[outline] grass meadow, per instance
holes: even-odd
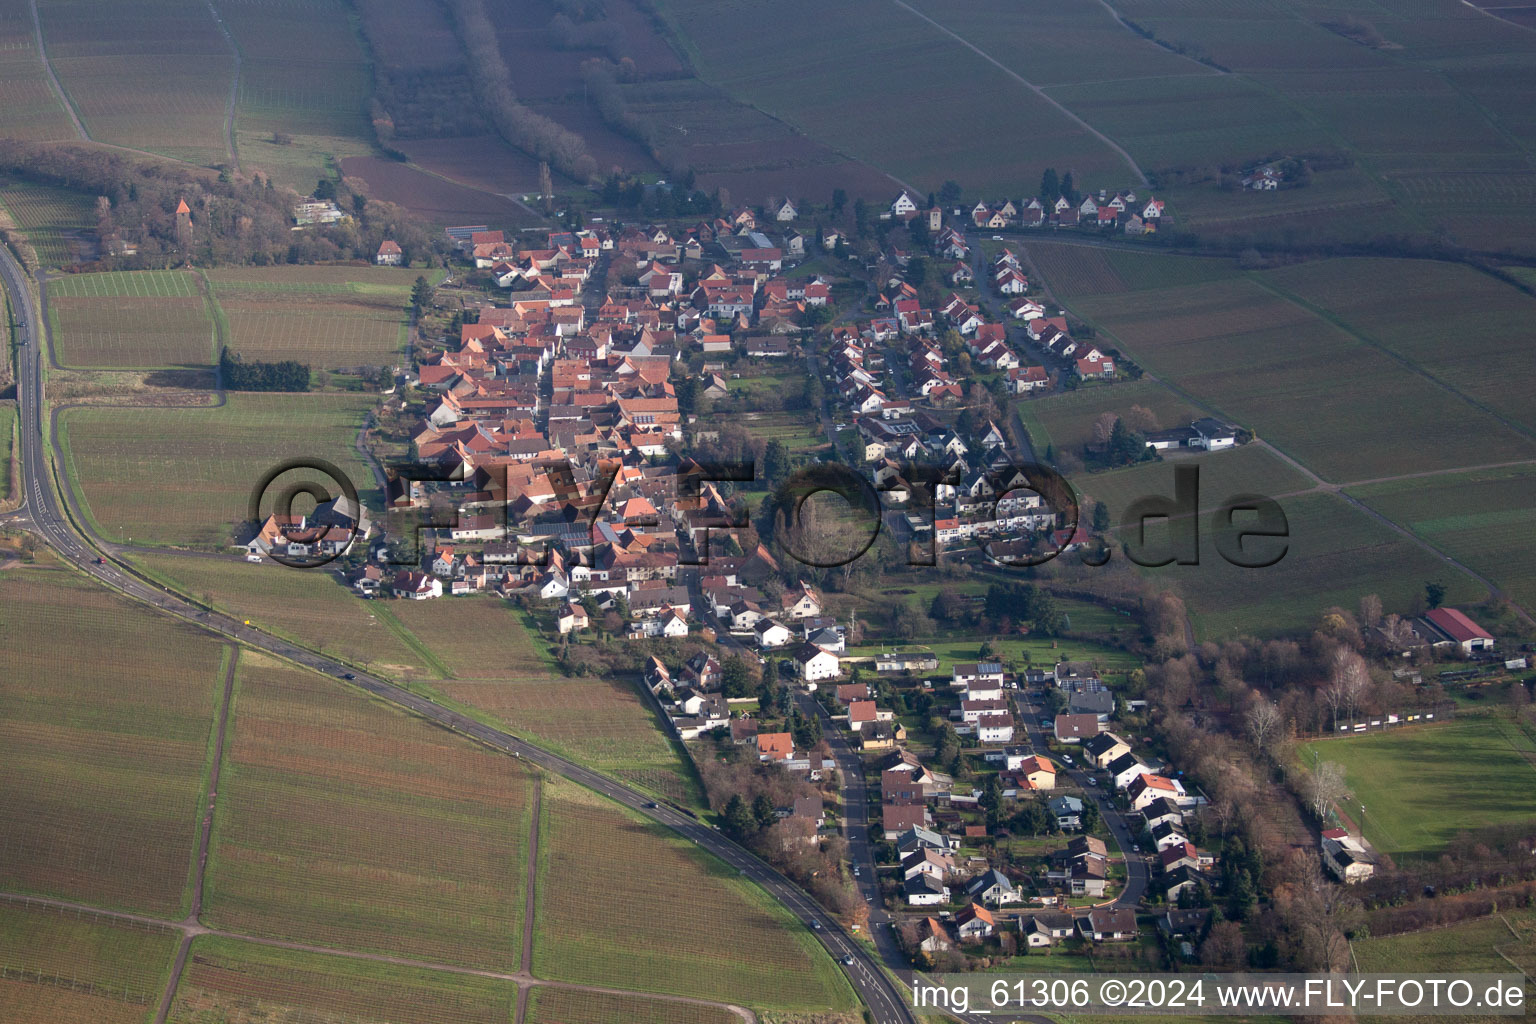
[[[17,409],[12,402],[0,402],[0,503],[9,500],[13,497],[12,490],[15,478],[14,471],[19,470],[19,466],[12,466],[17,456],[15,443],[16,437]]]
[[[1343,764],[1351,795],[1341,805],[1348,818],[1359,821],[1361,803],[1365,806],[1364,833],[1372,844],[1400,859],[1405,856],[1435,857],[1460,831],[1528,820],[1536,814],[1536,763],[1529,738],[1501,726],[1494,714],[1462,715],[1452,721],[1319,740],[1302,745],[1299,756],[1304,765],[1316,758]]]
[[[74,262],[78,245],[76,239],[95,228],[92,203],[84,194],[29,182],[0,178],[0,207],[10,214],[36,251],[43,267],[55,267]]]
[[[0,887],[176,918],[186,912],[199,806],[222,675],[220,645],[172,621],[80,581],[63,570],[23,568],[0,573],[0,748],[5,750],[6,771],[0,773]],[[87,652],[75,657],[59,651]]]
[[[399,1024],[507,1024],[516,1000],[516,985],[509,981],[274,948],[231,939],[205,936],[196,939],[168,1018],[169,1024],[202,1024],[215,1020],[225,1024],[263,1024],[274,1021],[390,1021]]]
[[[90,914],[0,902],[0,1018],[11,1024],[55,1024],[60,1021],[89,1021],[95,1024],[140,1024],[149,1018],[167,983],[179,936],[173,929],[117,922]]]
[[[373,480],[351,445],[372,400],[369,396],[230,393],[224,406],[205,408],[72,408],[60,415],[59,424],[71,479],[97,529],[109,540],[151,546],[225,547],[247,515],[251,490],[271,468],[287,458],[325,458],[347,473],[362,493]]]
[[[1421,932],[1387,936],[1374,936],[1351,943],[1354,956],[1362,972],[1442,971],[1460,973],[1507,973],[1512,961],[1529,975],[1536,967],[1536,916],[1529,911],[1507,910],[1486,918]]]
[[[217,361],[215,327],[195,274],[179,271],[142,271],[77,275],[60,278],[49,285],[49,306],[56,357],[61,365],[77,368],[170,367],[211,366]]]
[[[221,789],[206,891],[207,918],[224,928],[262,936],[499,971],[518,968],[527,860],[529,779],[515,760],[497,755],[322,677],[250,655],[242,661]]]
[[[735,1002],[765,1009],[837,1011],[851,1009],[855,1000],[839,969],[797,920],[736,876],[735,870],[705,855],[671,833],[560,779],[544,784],[533,973],[542,978]],[[656,906],[687,906],[684,914],[657,914]]]

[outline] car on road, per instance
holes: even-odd
[[[106,564],[105,558],[99,556],[94,559],[94,563],[98,565],[102,565]]]
[[[1073,759],[1070,755],[1062,754],[1062,761],[1069,766],[1073,766],[1075,763]]]
[[[1096,787],[1099,783],[1097,778],[1093,777],[1089,777],[1087,781],[1088,785]]]
[[[854,957],[851,955],[845,955],[842,960],[842,963],[846,966],[852,966],[854,963]]]
[[[821,925],[819,921],[815,919],[811,919],[809,923],[811,928],[815,930],[821,930]]]
[[[648,801],[643,804],[646,809],[656,809],[658,806],[657,802],[653,801]]]
[[[1040,729],[1045,730],[1049,730],[1052,726],[1053,723],[1048,719],[1041,718],[1038,723]]]
[[[342,678],[346,680],[353,680],[356,678],[354,673],[343,673]]]

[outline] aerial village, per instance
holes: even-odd
[[[506,296],[455,315],[443,339],[402,372],[387,400],[411,426],[410,451],[422,472],[388,478],[388,514],[417,517],[419,545],[381,537],[365,510],[339,500],[295,521],[266,520],[242,544],[246,558],[348,552],[344,580],[361,599],[454,600],[477,594],[518,604],[566,649],[597,631],[618,638],[659,719],[697,763],[734,761],[736,791],[709,794],[735,838],[772,835],[783,858],[831,850],[848,919],[895,930],[914,963],[959,969],[1035,952],[1150,944],[1188,959],[1220,915],[1252,906],[1257,868],[1205,813],[1206,797],[1149,742],[1145,703],[1117,696],[1108,671],[1094,660],[1035,665],[952,661],[860,633],[865,649],[851,651],[855,622],[833,614],[821,589],[749,527],[750,505],[798,463],[843,461],[880,495],[883,519],[904,543],[930,544],[939,560],[982,550],[995,560],[1091,542],[1015,470],[1032,452],[1009,428],[995,396],[1030,396],[1070,386],[1109,386],[1135,372],[1117,352],[1074,335],[1074,323],[1033,288],[1023,262],[992,230],[1092,225],[1135,234],[1156,231],[1163,204],[1130,191],[943,209],[902,192],[879,217],[905,226],[924,251],[891,245],[851,277],[800,269],[859,261],[836,228],[802,234],[803,218],[788,199],[691,225],[585,226],[528,242],[476,226],[449,229],[467,274],[485,274]],[[1337,827],[1322,834],[1321,862],[1341,884],[1370,878],[1377,855],[1359,836]],[[1238,428],[1210,419],[1145,436],[1148,453],[1181,447],[1217,451],[1242,442]],[[773,434],[766,448],[746,449],[750,480],[712,470],[733,424]],[[1465,616],[1445,610],[1417,627],[1430,644],[1485,645],[1492,639]],[[935,304],[912,279],[919,263],[945,286]],[[855,773],[872,799],[862,807],[841,798]],[[798,408],[752,399],[804,393]],[[376,261],[399,262],[399,249],[386,241]]]

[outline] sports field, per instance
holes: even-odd
[[[537,987],[531,992],[526,1020],[532,1024],[733,1024],[738,1018],[726,1008],[653,999],[637,996],[624,996],[542,987]]]
[[[1530,820],[1536,813],[1536,746],[1531,736],[1497,712],[1475,716],[1463,715],[1449,722],[1314,741],[1300,747],[1299,758],[1308,765],[1315,757],[1344,765],[1351,794],[1341,808],[1350,819],[1358,821],[1360,804],[1365,806],[1364,833],[1373,844],[1399,858],[1405,855],[1436,856],[1460,831]]]
[[[195,940],[168,1019],[171,1024],[268,1024],[275,1021],[358,1022],[388,1021],[394,1024],[508,1024],[517,988],[512,982],[417,968],[396,966],[340,957],[276,949],[248,942],[205,936]]]
[[[100,532],[110,540],[157,546],[225,547],[246,515],[252,489],[271,468],[288,458],[322,458],[349,474],[361,493],[368,492],[373,478],[351,445],[372,399],[362,396],[319,394],[290,395],[230,393],[224,406],[211,408],[73,408],[62,413],[59,423],[72,481]]]
[[[189,875],[194,857],[198,811],[221,679],[221,645],[57,569],[19,569],[0,574],[0,748],[5,750],[6,771],[0,773],[0,887],[176,918],[186,912]],[[66,657],[60,651],[100,652]]]
[[[234,54],[216,27],[208,5],[190,0],[161,0],[125,5],[103,0],[43,0],[39,3],[45,46],[59,80],[92,138],[209,166],[226,161],[224,125],[227,101],[234,71]]]
[[[65,1021],[89,1021],[93,1024],[141,1024],[150,1017],[166,985],[179,938],[170,928],[118,923],[88,914],[0,902],[0,1018],[11,1024],[54,1024]]]
[[[314,673],[288,668],[257,655],[241,661],[232,732],[227,748],[206,891],[207,919],[227,929],[327,946],[503,971],[517,969],[525,889],[529,780],[515,760],[490,752]]]
[[[0,178],[0,204],[12,217],[37,252],[40,261],[44,267],[62,266],[75,260],[85,233],[93,231],[95,224],[91,201],[82,194],[33,183]]]
[[[216,361],[216,335],[213,321],[194,274],[180,271],[144,271],[73,275],[50,282],[48,307],[53,321],[55,356],[61,365],[78,368],[210,366]]]
[[[270,563],[254,565],[235,558],[217,559],[167,553],[134,555],[134,562],[186,593],[225,612],[327,654],[395,678],[409,680],[434,676],[432,663],[404,631],[393,613],[405,606],[402,602],[368,601],[358,598],[329,569],[301,570]]]
[[[534,973],[543,978],[731,1001],[764,1009],[839,1011],[852,1007],[854,998],[840,971],[797,920],[738,878],[734,869],[713,860],[663,829],[562,780],[546,783],[543,793]],[[687,906],[686,914],[657,914],[656,906]],[[592,884],[594,879],[632,879],[634,883]]]
[[[1536,469],[1536,466],[1474,471],[1353,488],[1347,493],[1485,576],[1527,609],[1536,608]]]
[[[75,137],[74,129],[63,106],[49,84],[37,49],[34,28],[27,0],[0,0],[0,137],[45,141],[69,140]]]
[[[218,315],[224,319],[231,349],[248,359],[271,360],[295,359],[320,368],[395,365],[404,355],[410,288],[417,275],[409,269],[336,266],[326,267],[233,268],[209,273]]]

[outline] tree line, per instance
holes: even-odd
[[[245,361],[226,346],[221,349],[219,365],[220,382],[225,390],[263,392],[273,391],[290,392],[305,392],[310,390],[310,366],[293,360],[275,361]]]

